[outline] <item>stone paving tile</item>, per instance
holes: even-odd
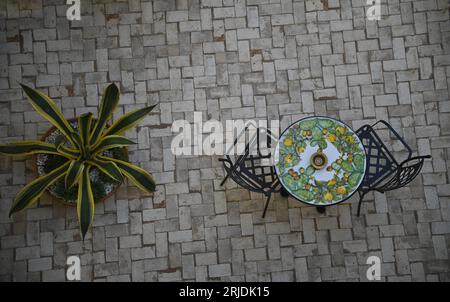
[[[93,229],[83,244],[80,240],[74,210],[43,197],[38,206],[9,219],[7,215],[13,196],[32,176],[32,160],[0,158],[0,281],[64,281],[67,255],[80,255],[83,280],[122,281],[209,281],[319,281],[366,280],[367,258],[371,254],[382,258],[382,281],[449,281],[450,211],[449,159],[450,153],[450,22],[448,0],[382,1],[381,21],[368,21],[365,17],[365,0],[131,0],[82,0],[82,21],[69,22],[65,16],[66,0],[45,1],[0,1],[0,142],[36,138],[50,126],[27,103],[18,83],[22,82],[37,87],[55,99],[67,117],[72,117],[88,111],[97,112],[99,95],[110,81],[119,83],[123,95],[116,118],[122,113],[147,104],[159,103],[158,114],[148,116],[140,127],[126,134],[138,142],[130,158],[154,173],[158,183],[157,192],[152,196],[145,196],[132,186],[124,186],[109,200],[98,206]],[[326,214],[318,214],[313,208],[276,196],[269,207],[266,219],[261,219],[263,197],[238,188],[231,180],[223,187],[218,186],[223,173],[215,157],[176,158],[170,154],[171,124],[176,119],[193,120],[193,110],[215,119],[258,118],[280,119],[282,129],[298,118],[314,114],[336,117],[355,127],[381,119],[389,120],[419,155],[431,154],[434,159],[425,163],[422,174],[408,187],[386,194],[369,194],[360,217],[356,217],[356,198],[328,209]],[[400,145],[382,131],[382,135],[397,156],[404,155]]]

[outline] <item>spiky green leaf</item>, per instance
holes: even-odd
[[[21,142],[17,142],[9,144],[0,145],[0,153],[6,155],[15,156],[19,156],[35,154],[58,154],[58,151],[55,145],[40,141],[23,141]]]
[[[92,154],[96,154],[109,149],[127,146],[129,145],[136,144],[133,141],[123,136],[117,135],[112,135],[104,137],[100,140],[96,146],[93,146],[92,153]]]
[[[29,183],[19,192],[15,198],[10,210],[9,215],[10,216],[14,213],[24,209],[30,206],[35,203],[48,187],[56,181],[65,175],[70,164],[70,162],[66,162],[58,168],[49,173],[38,178]]]
[[[149,113],[151,112],[156,105],[155,105],[135,110],[125,114],[110,127],[104,133],[103,137],[110,135],[122,134],[124,132],[134,126],[143,118]]]
[[[120,95],[118,87],[113,83],[108,86],[105,91],[102,98],[100,108],[99,116],[92,133],[90,140],[91,144],[95,144],[105,128],[107,122],[110,118],[116,107],[119,101],[119,97]]]
[[[60,155],[70,159],[76,159],[80,156],[80,152],[78,150],[69,148],[63,145],[60,145],[57,147],[58,155]]]
[[[155,192],[156,185],[152,175],[143,169],[132,164],[121,160],[111,158],[110,160],[114,162],[120,169],[123,175],[124,175],[130,180],[139,188],[144,191],[151,192]],[[99,157],[103,159],[106,157]]]
[[[79,135],[81,139],[81,144],[80,148],[82,151],[82,153],[85,158],[89,158],[90,156],[90,145],[89,143],[91,127],[92,119],[92,113],[88,113],[79,117],[78,120]],[[79,143],[78,140],[77,138],[77,143]]]
[[[83,157],[86,156],[83,141],[80,134],[77,132],[73,132],[72,131],[71,136],[74,142],[76,147]]]
[[[89,138],[91,129],[92,119],[92,113],[82,114],[78,119],[78,123],[79,131],[84,147],[85,146],[89,145]]]
[[[91,187],[91,183],[89,173],[90,168],[86,167],[83,171],[83,173],[78,186],[77,212],[82,238],[84,239],[87,232],[89,228],[92,224],[94,215],[94,198],[93,193]]]
[[[82,174],[84,167],[84,163],[80,161],[74,160],[72,160],[69,167],[65,177],[65,184],[66,188],[70,188],[79,181],[80,178]]]
[[[111,161],[109,157],[95,157],[88,161],[88,164],[96,166],[98,169],[110,177],[118,182],[120,182],[123,180],[123,176],[120,169],[118,167],[115,163]]]
[[[65,137],[72,143],[74,143],[70,134],[70,133],[74,131],[72,127],[69,123],[65,118],[55,103],[51,98],[39,91],[29,87],[23,84],[21,84],[24,91],[27,95],[33,108],[53,125],[58,128]]]

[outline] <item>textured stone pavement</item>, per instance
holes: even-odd
[[[31,159],[0,157],[0,279],[6,281],[52,281],[65,279],[65,263],[68,255],[80,255],[82,265],[82,280],[133,281],[217,280],[248,281],[366,280],[366,258],[373,254],[382,258],[382,281],[449,281],[450,211],[449,159],[450,153],[450,28],[448,0],[382,0],[382,21],[368,21],[365,16],[365,0],[176,0],[156,1],[134,0],[82,0],[82,21],[67,22],[65,0],[0,0],[0,141],[4,143],[20,139],[35,139],[50,126],[28,106],[18,82],[29,83],[50,94],[69,118],[88,111],[97,112],[98,96],[109,82],[120,83],[123,96],[118,114],[151,103],[159,103],[158,114],[151,115],[136,129],[127,134],[139,143],[132,151],[131,160],[154,172],[159,185],[153,197],[142,195],[135,187],[123,186],[115,197],[96,207],[95,225],[84,244],[80,239],[75,211],[43,197],[38,206],[9,219],[7,215],[13,196],[33,176]],[[192,119],[194,110],[203,112],[205,119],[258,118],[281,119],[282,129],[298,118],[313,114],[334,116],[356,127],[380,119],[389,120],[419,155],[431,154],[434,160],[426,162],[422,174],[408,187],[386,194],[370,194],[360,217],[356,217],[356,198],[318,214],[315,209],[277,195],[271,204],[266,219],[261,219],[263,197],[238,188],[232,181],[228,181],[225,189],[219,186],[224,171],[214,157],[175,158],[170,154],[171,122],[177,119]],[[390,146],[401,156],[401,146],[394,142]]]

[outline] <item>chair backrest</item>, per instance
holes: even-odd
[[[409,158],[403,162],[398,166],[396,171],[395,176],[390,179],[381,186],[375,189],[378,191],[383,192],[392,190],[406,186],[409,183],[418,175],[422,168],[425,159],[431,156],[419,156],[417,157]]]
[[[395,174],[398,164],[397,162],[374,130],[370,125],[366,125],[355,131],[361,141],[365,149],[366,155],[366,173],[361,188],[364,190],[369,190],[374,188],[387,179]]]
[[[258,128],[256,140],[253,143],[257,150],[252,150],[250,143],[246,147],[246,153],[239,165],[240,174],[241,173],[264,189],[273,187],[278,180],[275,169],[270,160],[272,157],[271,148],[273,139],[270,130]]]
[[[238,156],[233,159],[228,155],[226,156],[229,167],[225,166],[228,174],[233,180],[241,186],[249,190],[256,192],[261,192],[270,189],[275,190],[279,183],[274,167],[270,164],[271,154],[270,149],[273,143],[273,138],[269,129],[260,129],[258,128],[256,132],[256,137],[246,144],[244,154]],[[234,143],[237,144],[237,138]],[[247,127],[244,131],[248,131]]]

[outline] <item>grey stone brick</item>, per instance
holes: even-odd
[[[31,246],[33,247],[28,247],[16,248],[15,259],[18,260],[31,259],[35,259],[40,257],[40,247],[38,246]]]
[[[123,249],[137,247],[141,246],[141,236],[137,235],[132,235],[134,236],[130,236],[120,237],[119,244],[120,244],[120,248]]]
[[[58,282],[65,281],[65,271],[62,269],[54,269],[56,270],[51,270],[43,271],[42,274],[42,281],[47,282]]]
[[[28,262],[28,270],[29,272],[44,271],[52,269],[52,258],[50,257],[44,257],[46,258],[30,259]]]
[[[192,241],[192,231],[190,230],[184,230],[186,231],[169,232],[169,242],[173,243],[174,242],[183,242]]]
[[[119,270],[118,263],[107,263],[103,264],[98,264],[94,265],[94,277],[104,277],[113,275],[117,275],[119,272]]]
[[[166,211],[164,208],[161,208],[157,209],[143,210],[143,221],[145,222],[158,220],[165,219],[166,217]]]
[[[209,265],[208,268],[208,272],[210,277],[215,278],[219,277],[230,276],[231,274],[231,268],[230,264],[217,264],[215,265]]]

